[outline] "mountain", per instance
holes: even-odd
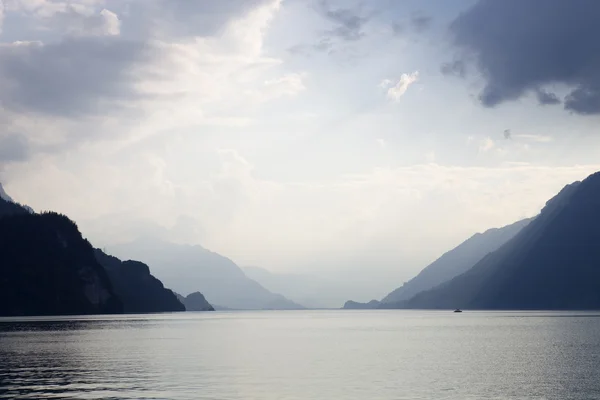
[[[4,200],[7,202],[14,203],[14,201],[5,191],[1,183],[0,184],[0,199]]]
[[[379,307],[380,303],[379,301],[375,300],[371,300],[371,301],[367,303],[363,303],[352,301],[348,301],[344,304],[343,309],[375,309]]]
[[[416,276],[393,291],[381,300],[382,303],[395,303],[407,300],[419,293],[433,288],[465,272],[490,253],[495,251],[511,239],[532,221],[529,219],[525,219],[504,227],[490,229],[482,233],[477,233],[455,248],[447,252],[425,268]]]
[[[33,214],[3,197],[0,201],[0,315],[5,316],[58,315],[118,313],[123,311],[122,303],[114,292],[107,273],[95,259],[93,248],[89,242],[83,238],[76,225],[65,216],[54,213]]]
[[[200,292],[194,292],[185,297],[176,293],[178,299],[185,305],[186,311],[216,311],[213,307],[205,298]]]
[[[299,309],[303,307],[278,294],[272,293],[255,281],[247,277],[241,269],[232,260],[199,246],[173,244],[156,238],[141,238],[133,242],[111,247],[111,252],[122,258],[129,258],[138,259],[148,264],[157,276],[168,286],[180,293],[193,293],[199,291],[204,295],[210,304],[232,309]]]
[[[600,309],[600,246],[596,245],[600,242],[600,173],[596,173],[582,181],[566,186],[559,194],[549,201],[538,216],[514,237],[496,251],[487,255],[466,272],[435,288],[421,293],[406,301],[389,305],[400,308],[528,309],[575,309],[579,310]]]
[[[0,182],[0,200],[4,200],[4,205],[0,204],[0,217],[3,213],[3,207],[8,214],[21,213],[25,212],[34,213],[33,209],[25,205],[19,204],[14,201],[6,192]],[[12,208],[12,210],[7,210],[7,208]]]
[[[266,269],[254,266],[243,267],[244,273],[250,278],[256,281],[269,290],[277,293],[281,293],[295,302],[311,308],[327,308],[338,307],[353,291],[338,280],[323,278],[307,274],[285,273],[278,273],[272,272]]]
[[[122,301],[125,313],[139,313],[170,312],[185,311],[186,307],[182,304],[171,290],[165,288],[160,280],[156,279],[151,273],[147,265],[137,261],[122,261],[115,257],[106,254],[102,251],[96,248],[95,253],[96,259],[108,274],[116,294]]]

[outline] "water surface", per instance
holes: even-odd
[[[475,312],[367,311],[286,311],[189,313],[155,315],[12,319],[0,318],[0,398],[153,399],[361,399],[599,399],[600,392],[600,313],[532,313]]]

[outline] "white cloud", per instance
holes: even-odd
[[[522,139],[528,141],[540,143],[549,143],[553,141],[554,139],[550,136],[534,134],[515,134],[511,135],[511,137],[517,139]]]
[[[425,154],[425,159],[427,163],[435,163],[436,161],[436,155],[435,151],[430,151]]]
[[[480,142],[479,147],[479,152],[484,153],[485,153],[491,150],[495,147],[495,142],[489,137],[487,137]]]
[[[393,84],[392,80],[388,79],[384,79],[380,82],[379,87],[383,89],[387,89]]]
[[[382,148],[386,148],[387,146],[386,141],[382,138],[377,138],[376,141],[378,145]]]
[[[409,74],[404,73],[396,83],[391,82],[388,80],[384,80],[380,85],[386,84],[389,88],[387,91],[387,96],[390,100],[397,101],[405,94],[409,87],[411,85],[417,81],[419,77],[419,71],[414,72]],[[394,86],[389,87],[390,83]]]
[[[5,7],[3,2],[0,2],[0,35],[2,34],[2,30],[4,19],[4,9]]]
[[[283,76],[265,81],[264,85],[270,96],[276,98],[284,96],[294,96],[305,90],[304,80],[306,77],[306,73],[290,73]]]

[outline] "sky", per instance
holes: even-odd
[[[231,258],[240,265],[255,265],[277,272],[307,272],[364,283],[373,297],[381,297],[445,252],[476,233],[537,214],[547,200],[567,184],[600,170],[600,137],[597,133],[600,111],[600,4],[595,0],[400,0],[71,0],[0,0],[0,181],[12,197],[38,211],[53,210],[69,215],[96,246],[109,246],[149,234],[180,243],[198,244]]]

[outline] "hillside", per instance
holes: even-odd
[[[433,289],[419,294],[409,300],[388,306],[403,308],[428,308],[503,309],[600,309],[600,247],[596,245],[600,240],[600,173],[596,173],[582,181],[567,186],[556,196],[548,201],[538,217],[498,250],[489,254],[468,271]]]
[[[125,313],[137,313],[170,312],[185,311],[186,309],[171,290],[165,288],[160,280],[157,279],[151,274],[148,266],[138,261],[122,261],[115,257],[106,254],[97,248],[94,256],[107,272],[113,286],[115,292],[122,301]]]
[[[123,311],[122,303],[115,294],[107,274],[95,259],[93,247],[81,235],[76,225],[65,216],[54,213],[31,214],[25,209],[2,198],[0,204],[0,315],[13,316],[118,313]]]
[[[404,301],[423,291],[428,290],[453,278],[465,272],[490,253],[495,251],[511,239],[526,226],[530,223],[532,219],[525,219],[507,226],[490,229],[482,233],[477,233],[453,249],[447,252],[425,268],[420,273],[400,287],[389,294],[380,301],[383,303],[392,303]]]
[[[255,281],[247,277],[241,269],[231,260],[197,245],[182,245],[171,243],[154,238],[142,238],[130,243],[111,247],[111,252],[122,258],[138,259],[149,265],[157,276],[169,287],[182,294],[201,292],[209,303],[215,307],[219,306],[232,309],[299,309],[304,308],[279,294],[271,292]]]

